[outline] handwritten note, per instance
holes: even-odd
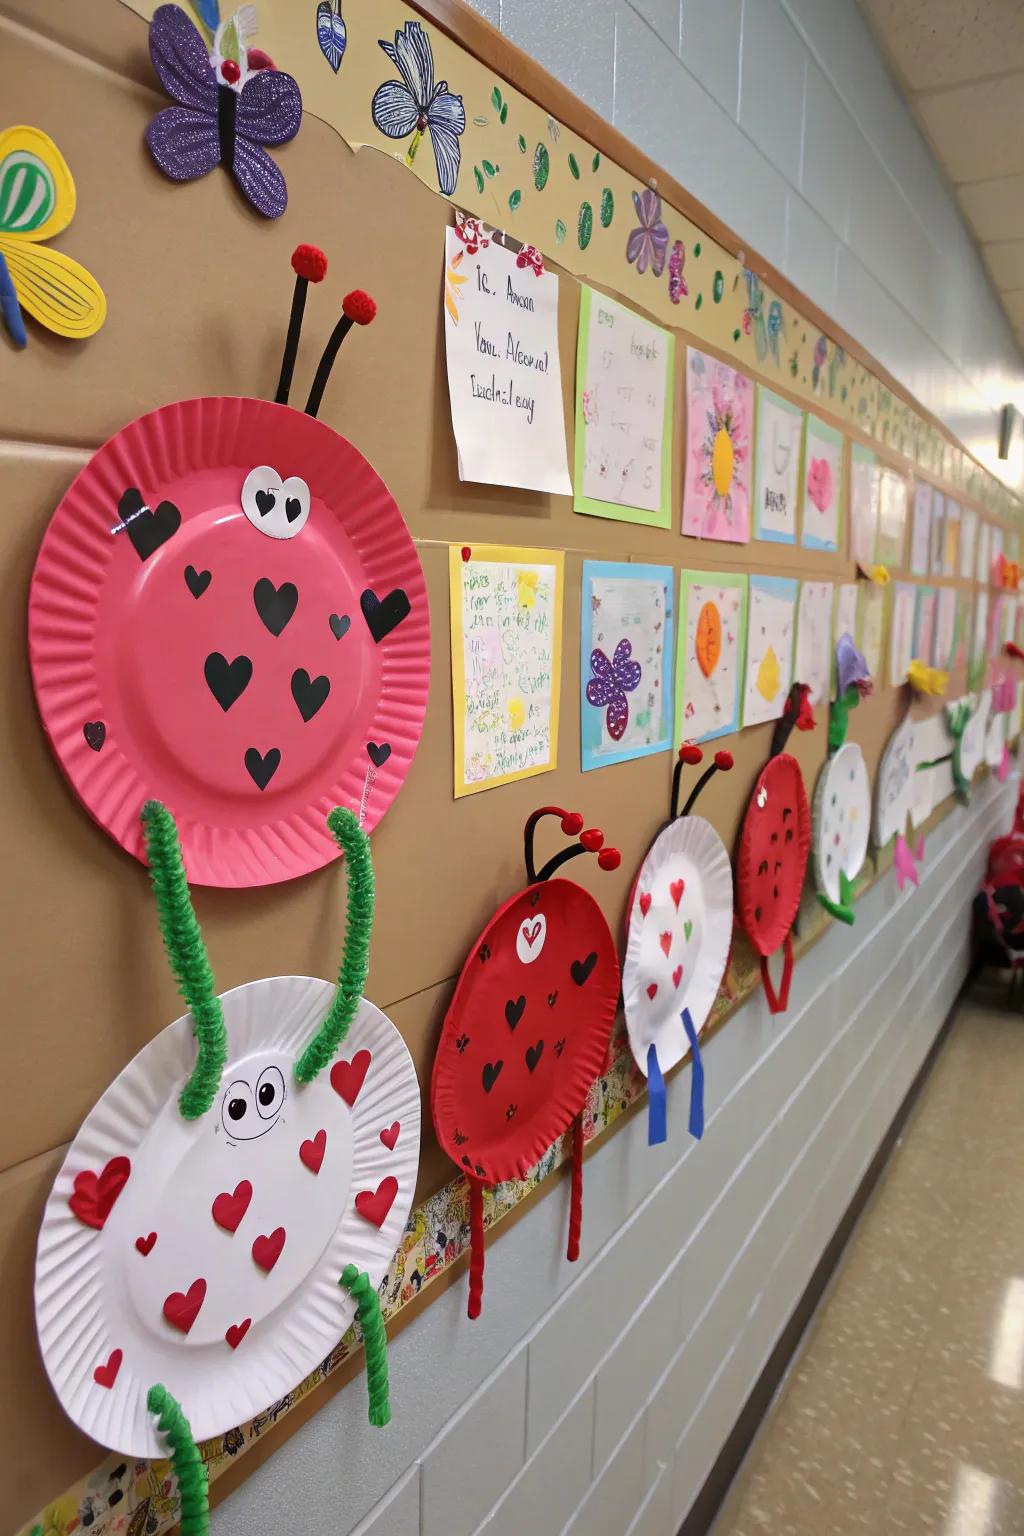
[[[978,513],[973,509],[963,508],[961,512],[961,527],[959,548],[958,571],[960,577],[966,579],[974,579],[975,548],[978,519]]]
[[[899,567],[903,566],[908,502],[908,483],[906,477],[892,469],[882,468],[879,479],[879,513],[876,546],[876,560],[887,567]]]
[[[812,705],[817,705],[824,699],[830,683],[832,650],[830,636],[834,591],[832,583],[804,580],[800,585],[794,680],[808,684],[810,689],[809,698]]]
[[[743,727],[778,718],[782,715],[791,682],[794,647],[795,614],[799,583],[796,579],[753,574],[749,581],[749,610],[743,714]]]
[[[679,647],[676,675],[676,741],[704,741],[739,730],[742,673],[745,651],[748,576],[683,570],[680,604]]]
[[[584,560],[581,609],[581,727],[583,771],[669,749],[671,742],[674,571],[672,567]]]
[[[930,533],[932,498],[932,487],[926,482],[919,480],[914,484],[910,568],[913,575],[924,576],[929,575]]]
[[[460,479],[570,495],[558,341],[558,277],[549,272],[537,273],[530,264],[519,268],[514,254],[493,242],[471,255],[457,229],[448,228],[445,239],[445,335],[451,414],[458,451]]]
[[[671,457],[673,336],[606,296],[582,287],[578,341],[574,509],[579,513],[667,528],[671,520]]]
[[[961,510],[959,505],[947,496],[945,503],[945,530],[943,564],[943,574],[948,577],[957,575],[959,556],[959,544],[961,529]]]
[[[946,671],[953,666],[955,659],[958,622],[958,594],[955,588],[943,587],[938,592],[934,648],[934,665]]]
[[[889,680],[891,686],[896,687],[905,682],[910,662],[913,658],[913,650],[916,592],[911,584],[896,583],[890,588],[891,594]]]
[[[564,555],[559,551],[475,545],[467,561],[460,546],[449,549],[456,798],[556,768],[561,655],[561,631]]]
[[[802,506],[802,542],[805,547],[834,551],[838,549],[842,517],[843,491],[843,438],[841,433],[816,417],[808,415],[806,419]]]
[[[855,442],[851,448],[851,468],[850,475],[851,513],[850,554],[853,561],[864,569],[875,562],[875,548],[878,524],[880,485],[879,468],[875,454]]]
[[[885,588],[870,582],[860,582],[858,589],[857,622],[856,642],[864,658],[872,678],[881,681],[885,632]]]
[[[793,545],[796,535],[803,415],[799,407],[762,386],[758,386],[754,503],[756,538]]]
[[[937,608],[938,599],[936,589],[925,586],[916,588],[916,610],[913,648],[915,657],[930,666],[933,662]]]

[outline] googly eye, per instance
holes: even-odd
[[[285,1096],[285,1087],[283,1075],[277,1066],[269,1066],[263,1070],[257,1082],[256,1093],[256,1107],[261,1118],[268,1119],[277,1114],[283,1103]]]
[[[240,498],[242,509],[248,521],[260,532],[274,539],[291,539],[302,531],[309,517],[311,500],[308,486],[298,475],[283,480],[278,472],[270,466],[258,466],[249,472],[244,482]]]
[[[254,1123],[252,1113],[254,1107],[252,1091],[246,1080],[236,1080],[229,1087],[223,1097],[221,1117],[223,1126],[228,1135],[234,1138],[245,1137],[250,1134]]]
[[[767,802],[768,796],[767,787],[762,784],[756,796],[756,802],[759,808],[764,808]]]

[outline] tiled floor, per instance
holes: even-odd
[[[714,1525],[714,1536],[902,1536],[916,1532],[948,1536],[1024,1536],[1024,1014],[999,991],[977,993],[964,1005],[900,1142],[851,1240],[835,1279]]]

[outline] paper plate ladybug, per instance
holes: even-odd
[[[701,748],[684,743],[672,776],[671,818],[658,835],[641,866],[629,902],[622,989],[627,1030],[634,1058],[648,1081],[648,1132],[650,1145],[666,1141],[667,1131],[664,1073],[683,1059],[688,1048],[693,1055],[689,1130],[699,1140],[704,1128],[703,1095],[704,1076],[699,1038],[718,992],[731,948],[733,916],[733,882],[729,856],[715,829],[704,819],[690,814],[700,792],[714,772],[732,770],[732,754],[721,750],[694,787],[680,814],[678,806],[682,768],[702,762]]]
[[[527,887],[504,904],[478,938],[464,966],[443,1025],[432,1074],[431,1103],[437,1139],[470,1183],[471,1247],[469,1317],[480,1316],[484,1266],[482,1186],[524,1176],[564,1131],[575,1122],[568,1259],[578,1258],[582,1197],[582,1112],[591,1083],[602,1073],[619,995],[620,968],[609,927],[595,899],[574,881],[548,879],[564,863],[586,852],[596,852],[601,869],[616,869],[621,854],[605,846],[601,831],[584,829],[582,816],[548,805],[531,814],[525,829]],[[537,873],[534,861],[534,834],[540,818],[557,815],[566,834],[580,840],[555,856]]]
[[[793,967],[791,931],[800,903],[810,845],[810,813],[799,761],[783,750],[792,728],[800,723],[800,690],[803,685],[796,684],[773,736],[772,754],[755,783],[742,826],[736,866],[737,908],[741,923],[760,958],[762,980],[771,1013],[783,1013],[787,1007]],[[781,945],[785,951],[781,984],[776,992],[769,970],[768,959]]]
[[[850,925],[854,923],[853,886],[867,855],[871,816],[871,791],[866,763],[859,743],[847,742],[826,760],[819,776],[814,803],[814,858],[818,901],[833,917]]]
[[[189,1012],[147,1043],[103,1094],[72,1143],[44,1210],[37,1248],[35,1291],[36,1325],[47,1373],[66,1412],[91,1438],[130,1457],[164,1456],[168,1440],[178,1475],[183,1533],[206,1530],[206,1476],[193,1441],[223,1435],[288,1393],[335,1348],[358,1311],[366,1349],[371,1423],[390,1419],[385,1338],[377,1291],[401,1237],[414,1192],[418,1164],[420,1102],[416,1073],[402,1038],[386,1016],[363,997],[373,908],[373,875],[368,840],[350,811],[335,809],[329,820],[349,870],[347,934],[338,984],[294,975],[255,981],[218,997],[189,896],[173,819],[153,801],[142,812],[153,881],[168,957]]]
[[[354,446],[315,418],[338,346],[352,325],[370,323],[376,307],[367,294],[351,293],[318,368],[305,413],[286,407],[307,287],[326,274],[324,253],[302,245],[293,256],[297,286],[276,402],[234,397],[184,400],[141,416],[99,449],[75,480],[50,521],[37,559],[29,599],[29,654],[40,715],[57,757],[89,812],[127,850],[142,857],[137,812],[149,797],[163,801],[176,816],[192,883],[236,887],[271,883],[316,869],[338,854],[325,822],[332,805],[358,806],[367,831],[377,823],[400,787],[418,744],[426,702],[429,666],[429,622],[422,568],[402,516],[382,480]]]

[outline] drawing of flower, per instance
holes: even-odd
[[[685,248],[682,241],[678,240],[674,243],[669,260],[669,273],[668,282],[670,301],[678,305],[682,296],[688,296],[689,290],[683,274],[683,269],[685,261]]]
[[[612,740],[619,741],[625,732],[629,716],[629,708],[626,694],[635,690],[641,681],[642,670],[640,664],[631,659],[631,641],[624,639],[617,644],[611,661],[600,647],[592,651],[590,661],[592,676],[586,686],[585,692],[588,703],[599,708],[606,707],[606,727]]]
[[[469,255],[476,255],[480,249],[486,249],[491,242],[483,223],[479,219],[467,215],[456,208],[454,228],[457,238],[463,242]]]
[[[393,43],[378,39],[379,45],[399,71],[401,80],[387,80],[376,91],[370,104],[374,125],[389,139],[413,138],[405,155],[406,164],[411,166],[425,132],[429,133],[441,192],[448,197],[454,192],[458,176],[460,159],[459,136],[465,131],[466,119],[462,98],[449,92],[446,80],[435,83],[433,57],[429,40],[420,23],[411,21],[395,34]]]
[[[458,251],[446,266],[445,287],[445,294],[444,299],[446,308],[454,324],[458,325],[460,317],[459,310],[460,289],[467,280],[466,275],[457,271],[466,252]],[[476,250],[471,250],[467,244],[467,250],[470,254],[474,254]]]
[[[665,267],[669,236],[667,228],[661,218],[661,197],[650,188],[645,188],[642,193],[633,192],[632,196],[639,227],[633,230],[628,237],[626,251],[627,262],[635,264],[638,274],[644,274],[649,265],[655,277],[660,277]]]
[[[825,513],[831,505],[834,491],[834,485],[831,465],[826,458],[812,458],[811,458],[807,474],[807,492],[812,502],[819,512]]]
[[[747,459],[749,444],[732,400],[719,384],[711,386],[711,408],[706,411],[706,428],[704,438],[696,451],[700,483],[705,487],[708,512],[723,511],[727,521],[731,523],[733,510],[733,487],[741,488],[744,480],[737,472]]]

